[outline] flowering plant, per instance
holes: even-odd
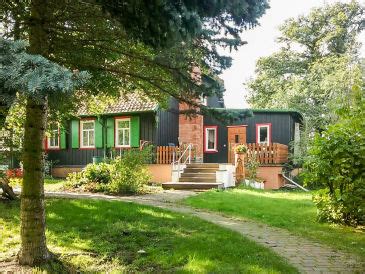
[[[22,169],[18,168],[14,168],[16,169],[8,169],[6,172],[7,177],[10,178],[18,178],[23,177],[23,173]]]
[[[234,150],[235,150],[235,153],[246,153],[247,151],[247,146],[242,144],[243,145],[240,145],[236,146]]]

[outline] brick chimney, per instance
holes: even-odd
[[[196,151],[196,162],[203,162],[203,115],[196,115],[192,117],[188,117],[184,114],[179,114],[179,144],[185,143],[189,143],[193,144]],[[193,66],[191,76],[196,82],[201,83],[201,71],[199,67]],[[180,112],[191,109],[191,107],[185,103],[179,103],[179,110]]]

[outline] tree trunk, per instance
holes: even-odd
[[[19,253],[19,263],[32,266],[46,261],[51,257],[46,245],[45,228],[44,186],[43,183],[44,178],[43,147],[42,145],[46,126],[47,110],[46,103],[41,104],[28,98],[26,109],[26,114],[23,159],[24,176],[23,179],[21,199],[21,249]]]
[[[3,191],[2,196],[8,199],[13,200],[17,199],[17,197],[13,191],[12,187],[9,185],[9,181],[5,176],[4,178],[0,178],[0,187],[2,190]]]
[[[19,263],[32,266],[46,262],[51,257],[46,245],[45,226],[44,185],[44,160],[43,143],[47,121],[47,101],[45,97],[42,101],[27,97],[25,129],[24,134],[23,159],[24,176],[23,178],[21,200],[21,248],[19,254]],[[47,17],[48,12],[46,0],[32,0],[31,5],[31,13],[29,35],[29,52],[33,54],[39,54],[48,57],[49,44],[47,32]]]

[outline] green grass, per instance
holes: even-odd
[[[101,272],[113,270],[117,272],[138,272],[219,273],[296,273],[297,271],[271,251],[248,240],[236,233],[193,217],[146,206],[113,201],[48,199],[47,204],[47,239],[50,250],[56,254],[60,254],[58,261],[41,267],[38,271],[61,272],[86,271]],[[0,202],[0,260],[19,249],[19,202]],[[137,252],[141,249],[146,250],[145,255]]]
[[[358,254],[365,259],[365,231],[348,227],[316,222],[316,208],[311,199],[311,193],[269,191],[241,189],[233,189],[235,190],[217,191],[209,191],[196,196],[187,198],[184,203],[193,207],[202,208],[232,216],[255,220],[275,227],[283,228],[297,235],[305,237],[328,245],[339,249]]]
[[[45,191],[61,191],[63,188],[66,181],[61,179],[55,179],[47,178],[45,179],[44,180],[44,187]],[[21,180],[23,179],[11,179],[10,184],[13,187],[21,187]]]

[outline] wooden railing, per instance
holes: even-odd
[[[185,150],[188,145],[182,144],[184,145],[178,146],[180,147],[166,146],[157,146],[156,149],[156,164],[170,164],[173,162],[174,158],[174,152],[175,154],[175,161],[180,158],[180,157]],[[182,156],[184,157],[180,160],[185,163],[185,157],[189,157],[188,153],[187,154]],[[196,158],[195,157],[195,150],[193,147],[192,154],[192,159]]]
[[[279,164],[288,162],[288,146],[283,144],[275,143],[268,145],[263,144],[249,143],[250,144],[246,144],[248,148],[247,157],[245,158],[255,157],[260,164]]]

